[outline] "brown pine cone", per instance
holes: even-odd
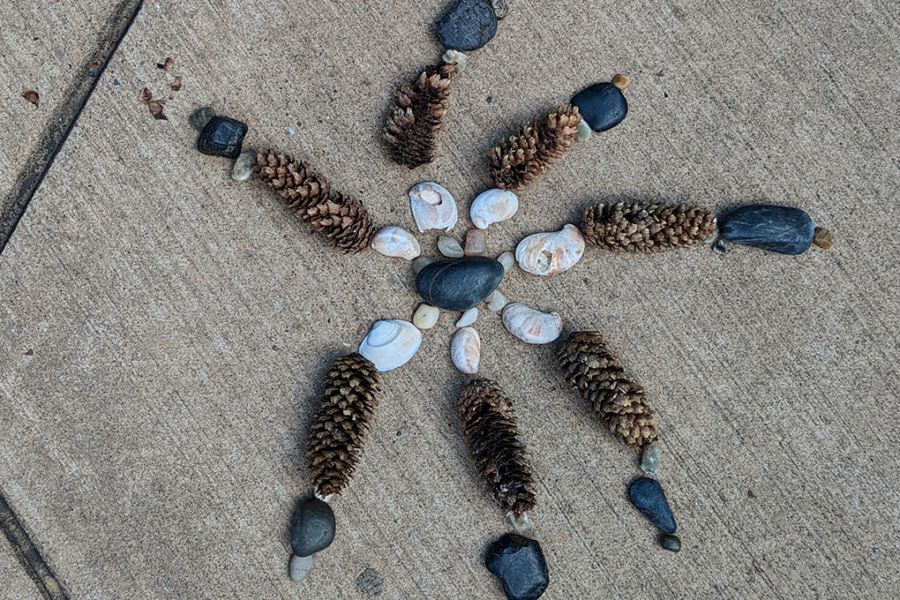
[[[345,197],[331,190],[327,180],[313,172],[309,165],[290,156],[277,153],[270,149],[265,151],[259,151],[253,169],[260,179],[294,211],[298,217],[307,222],[328,238],[335,247],[347,253],[355,253],[367,248],[376,230],[368,212],[359,200],[353,197]]]
[[[649,202],[629,202],[613,204],[597,204],[584,210],[582,218],[582,230],[587,241],[608,250],[635,252],[653,252],[690,245],[704,241],[716,233],[715,216],[710,210],[680,204],[664,204]]]
[[[637,450],[640,450],[657,440],[657,420],[645,397],[644,387],[630,379],[613,354],[607,348],[600,332],[575,332],[558,348],[557,357],[565,377],[584,399],[591,402],[594,410],[612,433]]]
[[[449,95],[451,78],[457,71],[457,65],[443,62],[438,65],[431,65],[424,68],[413,82],[404,82],[394,91],[395,101],[394,105],[389,111],[385,121],[383,135],[389,146],[389,152],[395,161],[411,169],[432,162],[435,158],[435,136],[441,125],[441,118],[447,109],[445,103]]]
[[[484,482],[491,486],[493,497],[503,510],[517,518],[534,508],[536,502],[532,476],[524,445],[518,438],[512,404],[495,382],[484,379],[475,379],[468,384],[459,400],[459,413],[464,425],[464,433],[478,470]]]
[[[581,117],[576,106],[568,105],[551,111],[542,119],[533,118],[530,122],[520,126],[516,134],[494,146],[488,154],[491,175],[497,187],[518,191],[537,178],[550,161],[572,144]]]
[[[371,362],[356,352],[336,359],[329,368],[325,376],[325,390],[322,404],[315,412],[313,425],[307,441],[307,461],[312,483],[317,495],[324,498],[333,494],[340,494],[352,475],[360,455],[363,438],[377,404],[377,394],[379,387],[377,370]]]

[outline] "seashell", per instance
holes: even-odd
[[[478,307],[472,307],[465,311],[464,311],[462,315],[455,325],[458,328],[462,328],[468,326],[472,324],[477,320],[478,314]]]
[[[472,375],[477,373],[480,360],[480,336],[474,328],[470,327],[463,327],[458,330],[451,340],[451,358],[453,363],[457,369],[466,374]]]
[[[507,330],[519,339],[531,344],[542,344],[551,342],[558,338],[562,330],[562,320],[557,312],[543,313],[520,303],[510,303],[502,310],[502,320]]]
[[[413,323],[419,330],[426,330],[434,327],[439,317],[440,311],[438,308],[423,302],[415,312],[413,318]]]
[[[382,255],[412,260],[421,254],[421,248],[419,243],[414,236],[402,228],[395,226],[389,226],[383,228],[376,233],[371,242],[371,247]]]
[[[527,272],[537,275],[551,275],[565,271],[575,265],[583,255],[585,247],[585,241],[580,231],[574,225],[568,224],[560,231],[534,234],[523,239],[516,248],[515,256],[520,267]]]
[[[448,190],[438,184],[430,182],[423,182],[413,186],[409,191],[412,212],[418,229],[422,232],[433,229],[446,229],[449,233],[457,223],[458,217],[456,202]]]
[[[518,208],[518,198],[512,191],[495,188],[481,193],[472,203],[470,210],[470,217],[474,225],[480,229],[485,229],[491,224],[507,220],[515,214]]]
[[[412,323],[402,320],[381,320],[375,322],[359,347],[358,352],[373,363],[378,371],[388,371],[403,365],[410,360],[419,348],[422,340],[422,334]]]

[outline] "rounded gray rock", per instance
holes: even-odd
[[[718,218],[719,236],[730,242],[754,247],[789,255],[796,255],[805,252],[813,243],[815,228],[813,221],[805,211],[797,208],[767,205],[752,205],[741,207]]]
[[[438,40],[443,46],[449,49],[464,51],[471,51],[482,47],[488,43],[496,34],[498,22],[497,16],[490,0],[459,0],[456,4],[438,23],[436,27],[436,32]]]
[[[291,532],[291,545],[295,554],[300,557],[307,557],[328,547],[333,542],[335,531],[335,518],[331,507],[326,503],[316,498],[311,498],[302,503],[295,514]]]
[[[504,273],[503,264],[492,258],[478,256],[436,261],[428,265],[419,272],[416,279],[416,289],[427,303],[442,309],[460,311],[464,311],[477,305],[490,295],[502,280]]]

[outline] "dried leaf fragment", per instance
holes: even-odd
[[[176,92],[181,90],[182,84],[182,78],[179,74],[175,79],[170,85],[172,90]]]
[[[149,89],[145,87],[139,94],[139,101],[145,104],[149,104],[152,99],[152,93]]]
[[[164,102],[157,100],[151,100],[148,104],[149,110],[151,114],[155,119],[160,120],[167,120],[167,117],[163,113]]]
[[[167,57],[163,63],[157,63],[157,68],[162,69],[166,71],[168,71],[170,67],[174,64],[174,60],[170,57]]]
[[[27,101],[31,103],[37,107],[39,103],[39,96],[38,92],[32,89],[24,89],[22,93],[22,97]]]

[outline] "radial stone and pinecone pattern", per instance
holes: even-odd
[[[394,90],[395,101],[386,118],[383,135],[389,146],[389,152],[395,161],[411,169],[432,162],[435,158],[435,136],[441,125],[441,119],[447,109],[445,103],[449,95],[451,78],[457,71],[456,64],[442,63],[438,65],[431,65],[422,70],[417,78],[411,82],[405,82]]]
[[[616,358],[607,348],[600,332],[575,332],[560,347],[557,354],[558,361],[567,380],[593,408],[612,433],[637,450],[642,449],[657,439],[657,420],[646,399],[643,387],[630,379]]]
[[[357,353],[352,353],[335,360],[326,372],[323,402],[315,412],[313,426],[307,441],[307,460],[313,486],[319,496],[324,497],[340,493],[351,477],[359,458],[364,435],[368,429],[373,412],[377,404],[377,394],[379,387],[377,370],[371,362]]]
[[[368,212],[358,199],[332,191],[327,180],[313,172],[309,165],[288,155],[279,154],[272,150],[258,152],[253,169],[260,179],[294,211],[298,217],[310,224],[329,239],[335,247],[347,253],[359,252],[368,246],[376,230]]]
[[[533,118],[531,122],[521,125],[516,134],[502,141],[488,153],[491,175],[497,187],[515,191],[519,191],[538,177],[551,160],[570,146],[574,139],[581,117],[576,106],[570,105],[550,111],[544,119]]]
[[[518,438],[512,404],[495,382],[484,379],[475,379],[468,384],[460,398],[459,413],[463,423],[465,436],[479,472],[484,482],[490,486],[495,500],[503,510],[518,517],[534,508],[536,502],[530,465],[526,457],[525,447]]]
[[[695,244],[711,237],[716,231],[715,215],[707,209],[680,204],[630,202],[613,204],[597,204],[584,210],[582,221],[582,229],[586,241],[609,250],[634,252],[653,252]]]

